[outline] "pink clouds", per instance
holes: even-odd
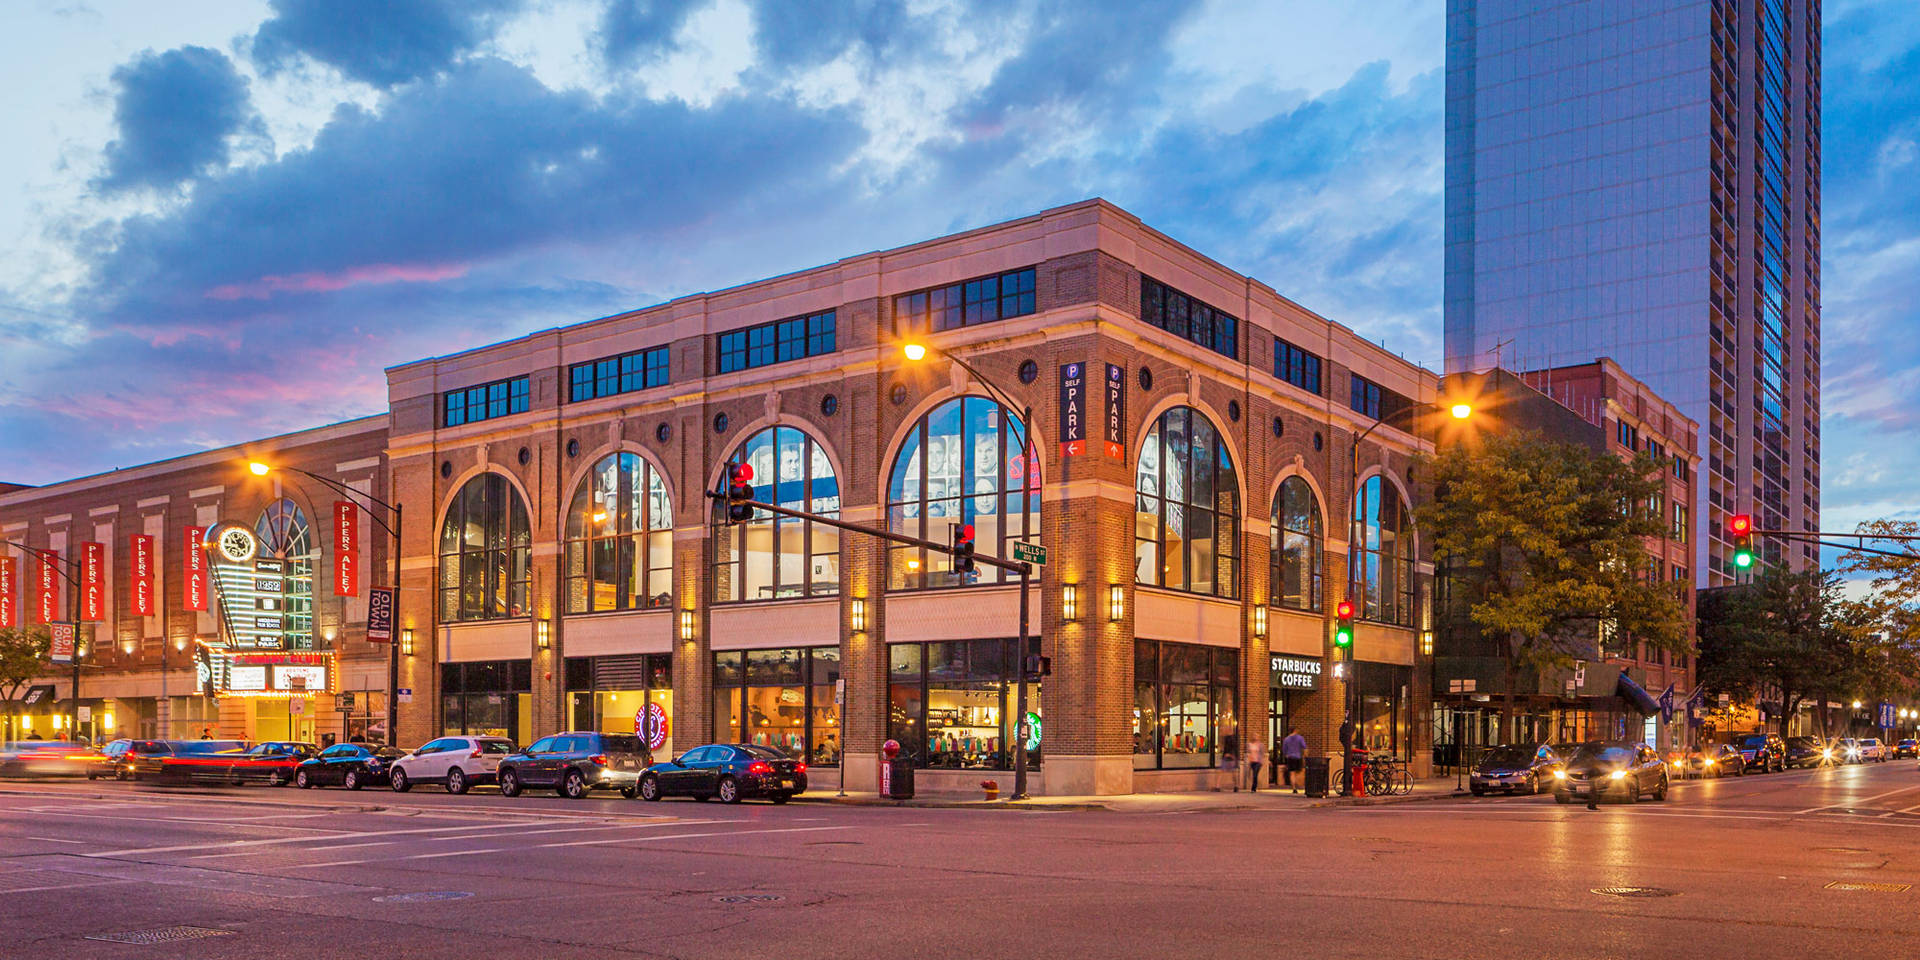
[[[419,265],[391,264],[370,264],[352,267],[335,273],[310,272],[287,275],[269,275],[252,282],[217,286],[207,291],[206,297],[213,300],[266,299],[277,293],[290,292],[299,293],[332,292],[356,286],[401,283],[431,283],[465,276],[470,268],[465,264]]]

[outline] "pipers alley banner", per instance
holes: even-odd
[[[130,567],[132,587],[132,611],[135,616],[152,616],[157,612],[154,600],[154,550],[155,544],[152,535],[133,535],[130,539]]]
[[[49,549],[39,551],[38,578],[38,592],[40,623],[51,624],[59,621],[59,603],[57,566],[59,562],[59,555],[57,551]]]
[[[0,557],[0,628],[12,628],[18,626],[18,614],[16,604],[16,583],[17,571],[15,557]]]
[[[358,510],[354,503],[346,501],[336,501],[333,506],[335,535],[334,552],[334,595],[341,597],[356,597],[360,594],[358,535],[359,531]]]
[[[97,622],[104,620],[106,615],[106,547],[104,543],[90,541],[81,543],[82,571],[82,621]]]
[[[185,609],[193,611],[207,611],[209,584],[207,559],[202,544],[206,529],[199,526],[188,526],[185,531],[183,596]]]

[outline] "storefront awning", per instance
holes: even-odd
[[[1629,676],[1628,672],[1622,671],[1619,675],[1615,694],[1627,702],[1627,704],[1641,713],[1648,715],[1659,713],[1660,706],[1658,701]]]
[[[16,701],[28,708],[46,706],[56,701],[55,688],[53,684],[28,686]]]

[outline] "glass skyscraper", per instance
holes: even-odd
[[[1731,549],[1724,532],[1729,514],[1751,513],[1760,529],[1818,530],[1820,423],[1820,0],[1447,0],[1445,363],[1449,374],[1500,366],[1523,371],[1575,365],[1606,355],[1697,421],[1706,483],[1697,484],[1695,580],[1704,587],[1732,582]],[[1762,537],[1762,560],[1798,568],[1818,563],[1815,547]]]

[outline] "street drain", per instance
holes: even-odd
[[[1901,883],[1873,882],[1862,881],[1834,881],[1825,885],[1824,889],[1843,891],[1899,893],[1905,892],[1911,888],[1911,884]]]
[[[784,900],[784,896],[761,894],[759,895],[727,895],[713,898],[714,902],[732,905],[740,905],[778,902]]]
[[[85,940],[141,945],[160,944],[232,935],[235,931],[186,925],[178,925],[144,930],[85,936]]]
[[[429,891],[379,896],[373,898],[374,902],[387,903],[414,903],[448,901],[469,898],[473,896],[472,892],[452,891]]]
[[[1677,891],[1661,888],[1629,886],[1615,886],[1611,887],[1592,888],[1590,892],[1599,895],[1620,898],[1659,898],[1677,896]]]

